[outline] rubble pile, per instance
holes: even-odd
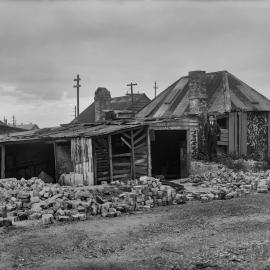
[[[229,199],[237,197],[243,196],[252,192],[265,193],[269,192],[270,186],[270,171],[260,172],[235,172],[222,165],[218,164],[212,165],[208,168],[204,168],[204,172],[200,175],[194,175],[189,178],[184,180],[181,182],[184,186],[187,197],[190,200],[195,199],[199,199],[205,201],[216,199]]]
[[[167,185],[163,185],[160,179],[155,178],[146,176],[142,176],[139,180],[132,180],[120,182],[121,181],[112,182],[112,185],[116,185],[120,190],[122,186],[131,188],[131,192],[124,192],[118,197],[124,200],[123,201],[129,204],[132,208],[137,210],[142,209],[147,209],[152,207],[165,205],[186,203],[186,196],[183,194],[177,194],[175,189]]]
[[[14,221],[21,220],[29,220],[42,219],[43,223],[47,224],[51,223],[55,220],[62,221],[73,221],[84,220],[91,216],[100,215],[104,217],[115,217],[121,215],[121,212],[128,212],[163,205],[175,203],[183,203],[185,199],[184,195],[176,194],[175,190],[169,186],[165,186],[157,179],[150,177],[141,177],[140,180],[129,181],[125,183],[115,182],[111,185],[99,186],[80,186],[76,187],[62,186],[55,184],[44,183],[41,179],[33,178],[29,180],[5,179],[0,180],[0,217],[5,218],[6,216]]]

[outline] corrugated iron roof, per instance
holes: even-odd
[[[46,140],[67,139],[77,137],[93,137],[98,136],[115,133],[117,132],[126,130],[137,127],[142,126],[142,124],[137,122],[131,122],[127,124],[117,123],[104,124],[92,125],[88,124],[64,125],[59,127],[45,128],[37,130],[33,130],[29,131],[13,133],[9,135],[0,135],[0,143],[10,142],[27,141],[42,140]]]
[[[206,83],[208,110],[210,112],[217,112],[221,113],[229,112],[233,110],[258,111],[270,111],[270,100],[268,99],[258,92],[227,71],[219,71],[206,74]],[[188,86],[189,77],[187,76],[181,78],[174,83],[162,92],[146,106],[141,111],[136,114],[137,118],[143,118],[147,117],[156,118],[179,117],[189,111]]]

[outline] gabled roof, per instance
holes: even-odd
[[[24,124],[16,125],[17,128],[22,128],[20,129],[28,130],[39,129],[39,128],[36,124],[30,123],[28,124]]]
[[[223,113],[236,110],[253,111],[270,111],[270,100],[265,97],[233,75],[226,71],[219,71],[206,74],[206,85],[208,109],[209,113]],[[141,118],[149,117],[154,118],[158,118],[179,117],[189,112],[189,89],[188,87],[189,77],[185,76],[175,82],[162,92],[153,100],[140,111],[137,113],[136,117]]]
[[[133,100],[134,102],[132,106],[132,99],[130,94],[124,95],[126,96],[115,97],[111,99],[111,109],[114,110],[134,110],[135,113],[142,109],[145,106],[151,101],[144,93],[135,93],[137,94],[133,94]],[[89,105],[86,109],[79,114],[79,123],[94,123],[95,121],[95,110],[94,101],[93,103]],[[70,123],[75,123],[77,122],[77,118],[76,118]]]

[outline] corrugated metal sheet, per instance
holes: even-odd
[[[261,111],[270,111],[270,100],[265,97],[227,71],[219,71],[219,72],[206,73],[206,80],[207,100],[209,107],[209,112],[221,113],[228,112],[232,110]],[[136,115],[139,118],[158,118],[181,117],[184,113],[188,111],[189,106],[188,91],[188,77],[182,77],[166,89],[161,93]]]
[[[133,124],[102,124],[93,126],[87,125],[70,125],[50,128],[46,128],[38,130],[34,130],[25,132],[13,133],[8,136],[6,135],[0,135],[0,142],[10,142],[25,141],[42,140],[65,139],[79,137],[92,137],[104,135],[137,127],[142,126],[142,124],[135,123]]]

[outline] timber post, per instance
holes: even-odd
[[[1,145],[1,179],[5,178],[5,152],[6,148],[5,150],[5,145]]]
[[[270,112],[268,112],[268,131],[267,129],[268,133],[268,149],[267,154],[268,152],[268,156],[267,159],[269,164],[270,160]]]
[[[109,171],[110,169],[109,173],[110,181],[113,181],[113,170],[112,155],[112,142],[111,135],[109,135],[108,138],[108,146],[109,150],[108,148],[109,158]]]
[[[136,175],[135,170],[135,160],[134,145],[134,137],[133,130],[131,130],[131,174],[133,179],[135,179]]]
[[[148,126],[147,131],[147,151],[148,167],[147,165],[148,171],[148,176],[151,176],[152,174],[152,170],[151,155],[151,145],[150,130]]]

